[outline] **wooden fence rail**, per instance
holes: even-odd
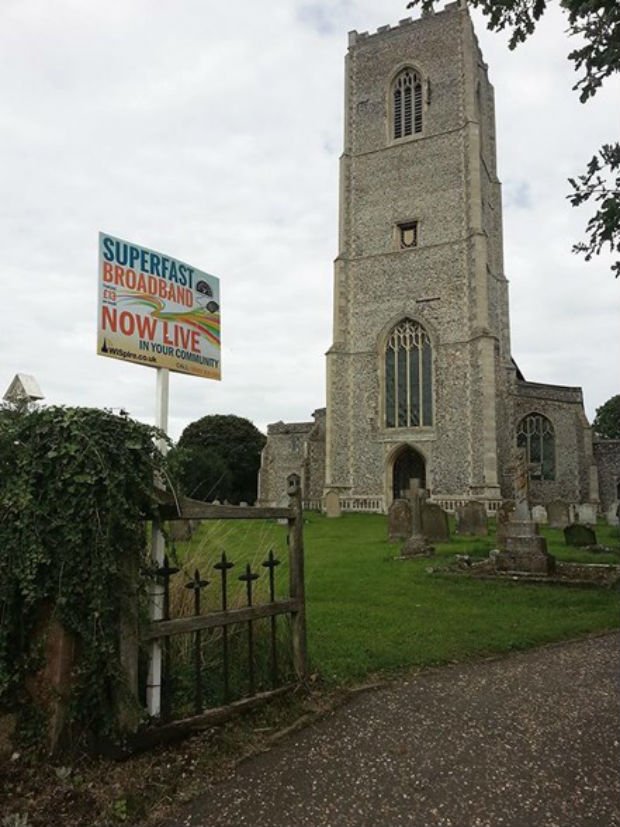
[[[145,626],[141,634],[141,639],[144,641],[219,627],[266,618],[283,614],[291,614],[299,611],[299,600],[280,600],[272,603],[217,612],[213,612],[199,616],[192,616],[152,622]]]

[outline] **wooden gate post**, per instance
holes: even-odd
[[[299,475],[293,474],[287,476],[288,492],[292,514],[288,521],[290,598],[297,602],[297,607],[292,614],[292,629],[293,663],[298,680],[305,681],[307,674],[307,655],[305,609],[304,555],[303,540],[303,517],[301,483]]]

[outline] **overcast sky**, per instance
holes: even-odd
[[[222,279],[223,382],[171,374],[170,433],[176,439],[186,424],[208,413],[233,413],[250,418],[263,430],[268,422],[308,420],[313,409],[324,404],[324,354],[331,343],[332,262],[337,253],[338,158],[342,148],[343,66],[348,30],[370,31],[409,15],[404,0],[286,0],[219,2],[210,0],[4,0],[0,5],[0,180],[2,308],[0,334],[0,396],[18,371],[36,376],[49,403],[124,408],[141,421],[154,420],[155,370],[96,355],[97,235],[100,230],[173,255]],[[587,415],[620,390],[620,283],[614,279],[606,256],[588,264],[571,253],[571,244],[583,237],[590,208],[572,209],[566,200],[568,176],[580,172],[601,142],[617,140],[620,126],[620,85],[617,78],[585,106],[570,89],[576,76],[566,56],[571,46],[560,11],[555,7],[529,42],[510,53],[506,35],[489,33],[478,18],[477,31],[496,91],[499,176],[503,182],[505,267],[510,286],[513,355],[528,380],[583,386]]]

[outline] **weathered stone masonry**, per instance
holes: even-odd
[[[341,156],[339,250],[335,263],[333,342],[327,354],[327,408],[311,423],[270,425],[260,478],[260,500],[275,504],[284,493],[286,475],[294,469],[302,475],[305,499],[315,505],[329,491],[337,491],[345,507],[384,511],[413,475],[422,478],[432,498],[450,507],[467,499],[485,500],[491,509],[511,492],[507,471],[513,456],[518,422],[532,413],[549,419],[555,438],[555,479],[533,479],[532,496],[539,503],[561,498],[573,502],[598,500],[591,434],[584,412],[581,390],[526,382],[511,356],[507,281],[503,261],[501,186],[496,173],[494,94],[467,9],[454,2],[443,11],[381,28],[374,34],[351,32],[345,66],[346,84],[344,150]],[[386,355],[405,323],[428,340],[433,357],[424,379],[422,357],[410,343],[407,360],[400,349],[393,366]],[[403,110],[398,89],[409,83],[414,92]],[[405,245],[402,227],[416,226],[416,243]],[[432,415],[421,406],[432,384]],[[409,135],[400,132],[409,116]]]

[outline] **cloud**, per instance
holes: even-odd
[[[503,187],[503,201],[505,210],[513,207],[525,209],[532,207],[531,190],[529,182],[525,180],[513,180],[509,179]]]
[[[279,419],[304,420],[324,401],[324,354],[331,342],[332,261],[337,253],[338,160],[342,145],[343,63],[348,29],[370,30],[404,16],[402,0],[327,3],[274,0],[266,7],[244,0],[235,4],[133,0],[110,0],[104,5],[74,0],[13,0],[0,6],[0,98],[3,110],[0,228],[4,319],[0,331],[0,382],[7,386],[18,370],[36,375],[49,402],[126,408],[141,419],[153,421],[155,372],[95,355],[96,252],[99,229],[175,255],[222,278],[224,380],[220,383],[176,375],[171,378],[171,433],[176,437],[187,423],[208,413],[238,413],[262,426]],[[609,356],[617,347],[618,290],[603,258],[588,265],[570,253],[571,244],[582,237],[586,216],[566,203],[567,176],[576,174],[601,142],[613,138],[617,84],[612,84],[584,108],[570,89],[575,79],[565,56],[569,48],[560,15],[552,13],[531,41],[509,53],[504,37],[476,27],[496,90],[499,171],[505,182],[505,262],[511,285],[513,351],[529,379],[583,385],[590,413],[618,389]]]

